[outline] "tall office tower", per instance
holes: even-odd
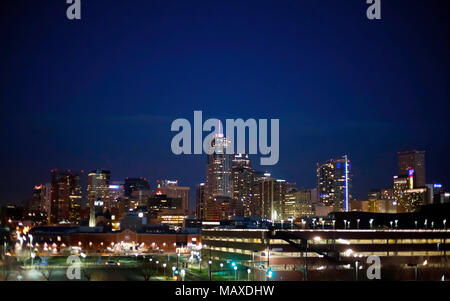
[[[219,216],[220,202],[224,202],[224,198],[232,199],[233,195],[232,166],[232,154],[226,154],[226,149],[230,146],[230,141],[221,134],[217,134],[215,138],[211,142],[214,152],[207,157],[206,188],[205,186],[206,206],[206,219],[211,220],[218,220]]]
[[[286,182],[285,180],[277,179],[274,184],[273,202],[272,209],[272,220],[281,220],[285,219],[284,214],[284,207],[286,191]]]
[[[241,207],[243,209],[238,214],[248,217],[251,216],[251,207],[252,185],[254,181],[254,173],[251,167],[250,159],[247,154],[237,154],[233,156],[232,163],[233,192],[233,199],[237,206],[239,211]]]
[[[76,224],[80,222],[82,192],[80,180],[80,175],[69,170],[65,171],[59,171],[55,169],[51,171],[51,188],[50,223],[54,224],[62,222],[68,222]]]
[[[158,180],[157,183],[158,191],[163,194],[167,195],[167,197],[172,198],[180,198],[182,201],[182,207],[181,209],[187,212],[189,209],[189,195],[190,187],[186,186],[178,186],[178,180]]]
[[[102,212],[106,209],[110,209],[110,196],[109,192],[110,178],[110,171],[106,170],[98,169],[88,174],[88,178],[87,195],[89,206],[90,211],[89,220],[89,227],[95,227],[96,223],[96,219],[95,215]]]
[[[32,194],[32,199],[28,203],[26,217],[27,218],[32,220],[34,224],[40,225],[48,223],[48,214],[49,210],[50,202],[47,202],[46,195],[47,197],[47,190],[52,188],[41,184],[34,186]]]
[[[135,191],[146,191],[150,190],[150,186],[146,178],[145,178],[139,177],[141,178],[127,178],[125,179],[124,188],[124,193],[125,197],[131,197],[131,194]]]
[[[280,199],[283,195],[283,186],[285,188],[285,183],[279,182],[274,178],[271,177],[270,173],[265,173],[255,172],[255,180],[254,184],[252,188],[252,204],[251,202],[252,215],[255,216],[270,220],[275,220],[281,207],[278,203]]]
[[[205,189],[205,183],[201,183],[197,185],[196,190],[196,218],[202,220],[206,219],[205,210],[206,212],[206,208]]]
[[[335,211],[349,211],[349,203],[352,198],[351,193],[351,187],[352,177],[350,171],[350,162],[346,154],[341,158],[335,159],[331,159],[322,164],[317,164],[317,175],[318,183],[317,187],[318,191],[319,201],[326,206],[332,206]]]
[[[405,176],[410,176],[411,170],[413,174],[414,188],[420,187],[424,187],[426,183],[425,158],[425,151],[412,150],[412,151],[397,152],[398,158],[398,177]]]
[[[313,216],[314,212],[312,206],[312,190],[306,189],[302,189],[298,190],[287,192],[285,196],[284,207],[284,219],[294,219],[294,220],[299,218]]]

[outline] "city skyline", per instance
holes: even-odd
[[[188,188],[185,198],[189,198],[188,202],[183,201],[183,209],[187,203],[187,209],[193,212],[197,212],[197,193],[196,188],[201,184],[205,185],[208,175],[213,170],[209,171],[209,162],[213,158],[209,158],[205,164],[206,165],[204,179],[197,183],[192,187],[184,184],[183,180],[177,179],[170,177],[161,181],[162,177],[155,177],[158,179],[152,184],[146,176],[136,177],[126,177],[122,179],[115,178],[113,173],[109,170],[99,168],[86,173],[85,170],[75,171],[71,169],[54,169],[50,170],[50,176],[47,181],[40,183],[36,183],[30,191],[29,197],[19,201],[6,203],[1,205],[11,204],[27,206],[26,203],[32,199],[33,192],[36,187],[43,187],[46,185],[52,185],[54,174],[61,174],[64,176],[76,177],[79,188],[76,189],[80,199],[78,207],[90,208],[90,203],[94,201],[90,195],[91,187],[91,177],[96,174],[107,173],[108,177],[102,189],[109,189],[106,187],[110,185],[121,187],[122,193],[126,196],[131,196],[131,191],[127,191],[126,187],[134,184],[127,184],[128,181],[144,181],[146,186],[141,188],[136,187],[135,191],[144,190],[152,191],[157,194],[161,193],[161,189],[165,189],[165,186],[176,185],[173,187]],[[336,158],[331,158],[323,162],[317,162],[317,169],[315,172],[316,181],[315,185],[309,187],[290,179],[286,179],[269,173],[265,170],[257,170],[253,168],[253,162],[248,154],[236,154],[232,155],[224,155],[229,157],[228,165],[229,169],[227,173],[229,173],[230,181],[238,175],[234,175],[234,168],[241,168],[242,164],[240,160],[243,160],[253,177],[258,178],[257,174],[264,174],[264,176],[279,181],[285,181],[292,184],[295,189],[300,191],[305,189],[311,191],[315,189],[317,193],[317,201],[326,206],[335,207],[334,210],[344,209],[346,187],[344,183],[336,184],[341,186],[335,187],[333,182],[327,186],[324,184],[319,184],[319,182],[324,181],[323,176],[323,172],[319,173],[319,169],[333,164],[334,168],[339,171],[345,156],[340,156]],[[390,183],[383,187],[371,187],[363,197],[353,197],[353,184],[354,175],[350,168],[350,156],[349,159],[349,197],[348,201],[354,200],[358,201],[369,200],[373,191],[387,189],[395,189],[396,179],[407,178],[412,176],[405,175],[402,166],[402,154],[417,153],[423,154],[421,165],[425,171],[425,151],[410,150],[406,151],[396,152],[397,157],[397,172],[390,177]],[[225,193],[216,193],[210,192],[210,194],[236,199],[236,195],[245,194],[244,190],[246,189],[245,184],[236,186],[233,182],[225,185],[232,185],[227,188]],[[328,196],[322,195],[320,188],[330,186],[330,189],[345,190],[338,195],[336,195],[336,202],[342,202],[337,207],[333,205],[334,201],[327,200]],[[448,188],[440,182],[431,181],[424,184],[429,185],[439,185],[439,190],[445,191]],[[425,177],[419,181],[419,186],[413,179],[414,188],[427,188],[421,183],[425,181]],[[253,180],[250,180],[249,176],[244,176],[242,180],[250,182],[246,184],[252,185]],[[336,177],[341,177],[345,181],[344,174],[332,174]],[[249,204],[244,204],[242,210],[243,217],[246,206],[252,206]],[[105,200],[101,199],[109,204],[109,193]],[[237,165],[230,165],[236,158]],[[220,184],[216,184],[221,192]],[[219,154],[220,155],[225,151],[220,151]],[[170,191],[168,196],[172,197]],[[413,167],[409,168],[414,172]],[[105,208],[112,207],[105,205]],[[394,182],[391,181],[393,176]],[[227,141],[225,137],[223,141]],[[223,165],[220,163],[219,167]],[[227,191],[231,189],[232,191]],[[415,180],[415,172],[414,177]]]
[[[445,12],[437,2],[426,6],[413,2],[406,6],[389,2],[383,4],[386,15],[382,23],[369,22],[365,16],[366,4],[340,3],[325,0],[319,3],[284,1],[275,8],[270,1],[260,1],[257,7],[250,3],[212,4],[196,8],[181,2],[159,4],[142,1],[136,6],[121,2],[111,7],[107,14],[101,13],[107,2],[97,1],[84,7],[84,18],[77,23],[67,22],[64,3],[27,3],[24,10],[10,2],[3,3],[0,37],[7,42],[0,52],[6,63],[1,76],[2,119],[1,139],[8,144],[1,150],[0,199],[1,204],[27,199],[34,184],[45,182],[49,170],[55,168],[76,170],[102,168],[112,169],[115,179],[146,176],[152,184],[159,178],[178,178],[191,189],[204,180],[204,156],[175,156],[170,151],[170,123],[177,118],[192,118],[193,110],[202,110],[205,118],[280,118],[280,156],[278,165],[265,168],[253,167],[310,187],[315,187],[315,164],[346,153],[351,157],[354,169],[354,196],[362,199],[370,189],[389,185],[396,170],[396,152],[413,149],[427,150],[429,180],[450,187],[450,176],[446,170],[450,164],[447,114],[449,110],[447,72],[449,66],[448,49],[448,27],[445,22]],[[411,16],[421,15],[422,23],[410,23]],[[34,49],[32,55],[25,49]]]

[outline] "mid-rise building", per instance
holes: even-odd
[[[189,195],[190,187],[186,186],[179,186],[178,184],[178,180],[159,180],[157,183],[157,193],[165,194],[167,197],[174,198],[180,198],[182,201],[182,209],[186,211],[186,213],[189,209]]]
[[[196,218],[200,220],[202,220],[206,219],[206,207],[205,188],[205,183],[201,183],[197,185],[196,192]]]

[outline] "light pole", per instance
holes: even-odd
[[[33,236],[30,234],[28,234],[28,236],[30,240],[30,249],[31,263],[32,268],[33,266],[34,255],[33,248]]]
[[[157,269],[157,275],[159,272],[159,261],[158,260],[154,263],[156,263]]]
[[[335,226],[336,220],[332,219],[334,220],[332,220],[333,230],[335,230]]]
[[[395,228],[398,229],[398,221],[396,218],[395,223]]]
[[[348,229],[352,228],[350,227],[351,223],[352,222],[348,221]]]
[[[355,261],[355,280],[358,281],[358,274],[359,262],[357,261]]]
[[[221,272],[223,272],[223,263],[220,263]]]
[[[209,269],[209,280],[212,281],[212,269],[211,271],[212,265],[212,261],[210,260],[208,261]]]
[[[322,223],[322,229],[324,229],[324,227],[325,221],[323,219],[321,223]]]
[[[235,281],[237,281],[237,266],[234,266],[235,276]]]
[[[176,276],[175,275],[175,272],[177,268],[174,266],[172,268],[172,277]]]
[[[347,225],[347,220],[344,220],[344,229],[346,229]]]
[[[370,219],[369,221],[370,227],[370,229],[373,229],[373,223],[374,219]]]
[[[164,278],[166,275],[166,268],[167,264],[165,263],[163,263],[163,264]]]
[[[250,281],[250,276],[251,270],[249,267],[247,270],[248,277],[248,281]]]
[[[424,224],[426,230],[427,228],[427,219],[425,219]]]
[[[444,219],[443,221],[444,231],[446,228],[446,219]]]
[[[177,256],[177,270],[179,267],[179,260],[180,254],[178,251]]]
[[[393,228],[392,225],[393,225],[393,221],[390,221],[391,230]]]
[[[180,273],[182,280],[183,282],[184,280],[185,275],[185,271],[183,268],[180,272]]]
[[[357,229],[359,229],[359,227],[360,219],[357,219]]]
[[[417,229],[418,223],[416,219],[415,224],[415,229]]]

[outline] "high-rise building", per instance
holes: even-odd
[[[398,176],[410,176],[411,172],[413,173],[414,188],[420,187],[424,187],[426,183],[425,157],[425,151],[412,150],[412,151],[397,152],[398,158]]]
[[[332,206],[335,211],[349,211],[349,203],[352,198],[351,192],[352,178],[350,171],[350,162],[346,154],[341,158],[335,159],[331,159],[322,164],[317,164],[317,177],[318,183],[317,187],[318,191],[319,202],[328,207]]]
[[[278,214],[277,210],[281,210],[282,206],[280,206],[278,202],[283,196],[283,186],[285,189],[285,182],[282,184],[272,177],[270,173],[255,172],[255,180],[254,184],[252,188],[252,202],[251,206],[252,210],[252,215],[255,216],[270,220],[274,220],[278,218]]]
[[[230,146],[230,141],[221,134],[217,134],[215,138],[211,142],[214,152],[207,157],[206,188],[205,186],[206,206],[206,218],[209,220],[218,220],[220,207],[219,198],[220,196],[220,202],[223,202],[223,197],[232,199],[233,195],[232,163],[232,154],[226,154],[226,149]]]
[[[109,170],[98,169],[88,174],[88,180],[87,195],[90,212],[89,221],[89,227],[95,227],[96,223],[96,213],[100,213],[107,209],[110,209],[110,176],[111,174]]]
[[[80,222],[82,191],[80,179],[80,175],[78,173],[74,173],[70,170],[64,171],[59,171],[55,169],[51,171],[51,188],[50,223],[55,224],[63,222],[68,222],[76,224]]]
[[[167,195],[167,197],[172,198],[180,198],[182,201],[182,207],[181,209],[186,211],[186,213],[189,209],[189,195],[190,187],[186,186],[178,186],[178,180],[158,180],[157,183],[157,193],[159,193]]]
[[[49,195],[51,195],[51,185],[44,185],[35,185],[33,189],[32,196],[31,200],[28,203],[27,209],[26,218],[31,220],[36,225],[40,225],[47,224],[50,211],[50,205],[51,203]]]
[[[196,192],[196,218],[202,220],[206,219],[206,208],[205,189],[205,183],[201,183],[197,185]]]
[[[237,154],[233,156],[232,163],[233,192],[233,199],[238,207],[242,207],[242,212],[243,213],[239,212],[240,215],[247,217],[251,216],[251,205],[252,189],[252,185],[254,181],[254,173],[251,167],[250,159],[247,154]]]

